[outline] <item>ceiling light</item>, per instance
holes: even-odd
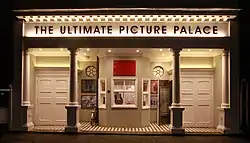
[[[136,52],[139,52],[139,50],[136,50]]]
[[[84,53],[84,56],[86,56],[86,53]]]
[[[164,53],[162,53],[162,56],[164,56]]]
[[[88,48],[85,50],[89,51],[91,49]]]
[[[213,49],[209,49],[210,53],[212,50]]]
[[[42,51],[42,48],[39,48],[39,51]]]
[[[60,48],[60,51],[63,51],[63,48]]]
[[[190,49],[187,50],[190,51]]]
[[[172,49],[168,48],[169,51]]]
[[[111,50],[108,50],[108,52],[111,52]]]
[[[162,51],[162,49],[159,50]]]

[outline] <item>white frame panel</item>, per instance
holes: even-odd
[[[142,109],[150,109],[151,99],[151,98],[150,94],[151,96],[150,91],[150,79],[148,78],[142,78],[142,86],[141,91],[142,99],[141,97],[142,103]],[[148,97],[148,105],[147,106],[143,106],[143,100],[145,93]],[[143,91],[144,83],[145,80],[148,81],[148,85],[147,92],[145,92]]]
[[[138,82],[136,77],[123,77],[119,76],[121,77],[115,77],[111,78],[111,108],[137,108],[138,104],[138,95],[137,86],[137,82]],[[131,105],[115,105],[114,96],[114,80],[117,80],[115,79],[120,80],[135,80],[135,91],[134,89],[135,97],[135,104]],[[124,91],[123,89],[122,91]],[[129,92],[131,92],[130,90]]]
[[[98,99],[99,97],[98,102],[99,102],[98,105],[99,107],[97,108],[106,109],[107,105],[107,96],[106,98],[107,93],[106,95],[107,89],[107,79],[105,78],[99,78],[98,81]],[[105,89],[103,92],[101,89],[101,80],[104,80],[105,88]],[[100,101],[103,101],[101,99],[101,95],[103,95],[104,93],[105,100],[105,104],[104,104]]]

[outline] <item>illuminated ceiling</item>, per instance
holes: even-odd
[[[167,48],[159,49],[161,48],[150,48],[152,49],[146,48],[113,48],[115,49],[109,48],[111,49],[105,48],[80,48],[77,57],[79,61],[96,61],[96,56],[102,57],[107,56],[137,56],[146,57],[150,59],[152,61],[163,61],[168,62],[172,61],[172,52]],[[222,49],[183,49],[180,54],[181,57],[213,57],[221,54],[222,53]],[[50,56],[56,57],[54,56],[63,57],[71,55],[67,49],[59,48],[43,48],[45,49],[39,48],[41,49],[30,49],[31,54],[37,56],[45,56],[52,57]]]

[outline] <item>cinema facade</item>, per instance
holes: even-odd
[[[10,130],[17,131],[38,131],[98,133],[132,133],[141,134],[154,133],[158,134],[193,133],[239,133],[239,58],[237,9],[165,9],[131,8],[120,8],[118,9],[106,9],[34,10],[15,10],[16,15],[14,45],[14,74],[12,104],[10,120]]]

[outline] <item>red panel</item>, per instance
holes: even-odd
[[[113,63],[113,76],[135,76],[136,74],[136,61],[134,60],[114,60]]]

